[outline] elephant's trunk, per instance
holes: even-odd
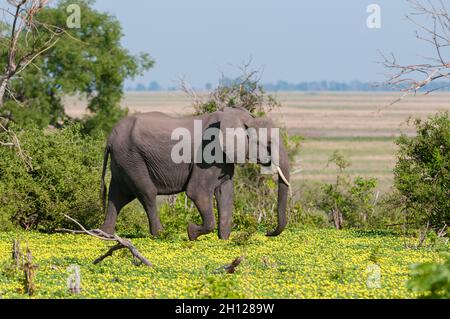
[[[287,223],[286,211],[288,195],[290,186],[289,181],[290,177],[289,172],[289,162],[288,158],[287,153],[283,145],[280,145],[279,150],[280,148],[279,161],[279,166],[277,166],[278,178],[278,192],[277,215],[277,221],[278,221],[276,229],[274,231],[267,233],[267,236],[276,236],[282,233]]]

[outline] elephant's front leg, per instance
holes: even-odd
[[[231,231],[232,223],[232,215],[233,205],[234,189],[233,180],[227,180],[216,189],[215,194],[217,204],[219,219],[219,238],[225,240],[229,239]]]
[[[203,224],[201,225],[197,225],[189,222],[188,231],[188,235],[190,240],[196,240],[199,236],[210,233],[214,230],[215,226],[215,219],[213,209],[212,198],[212,194],[203,193],[196,193],[192,194],[187,194],[196,206],[202,218]]]

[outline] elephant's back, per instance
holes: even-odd
[[[159,194],[170,194],[182,191],[189,175],[190,168],[191,164],[187,163],[175,164],[171,157],[171,151],[173,146],[178,142],[171,139],[173,129],[185,125],[185,122],[178,119],[159,112],[150,112],[152,113],[137,114],[123,119],[117,124],[110,136],[111,157],[115,167],[116,171],[122,175],[131,176],[137,171],[143,172],[143,166],[157,188]]]

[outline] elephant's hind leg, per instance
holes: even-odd
[[[147,192],[144,194],[139,194],[138,198],[145,210],[148,217],[149,223],[150,233],[156,237],[163,229],[157,210],[156,203],[156,193],[151,192]]]
[[[199,236],[210,233],[214,230],[215,226],[215,219],[213,209],[212,198],[212,194],[200,193],[191,194],[187,193],[188,197],[193,201],[197,208],[201,216],[203,221],[203,225],[198,225],[190,223],[188,227],[188,235],[190,240],[196,240]]]
[[[132,175],[132,181],[136,188],[135,194],[145,210],[148,217],[150,233],[154,236],[157,236],[163,229],[157,210],[156,203],[157,189],[150,177],[144,168],[136,171],[141,173]]]
[[[118,215],[123,207],[133,200],[135,197],[129,191],[122,188],[119,183],[113,178],[110,183],[108,195],[107,211],[105,221],[101,228],[105,232],[112,235],[115,231],[115,226],[117,219]]]

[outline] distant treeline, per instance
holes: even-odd
[[[349,91],[372,92],[389,92],[398,91],[402,88],[389,86],[378,83],[355,81],[348,82],[328,81],[325,80],[321,81],[316,81],[293,83],[283,81],[279,81],[275,83],[266,83],[262,85],[266,91],[301,91],[305,92],[310,91],[332,91],[341,92]],[[175,91],[180,88],[174,87],[163,87],[157,81],[152,81],[147,85],[140,83],[135,86],[129,86],[124,89],[127,91],[136,91],[140,92],[145,91]],[[450,91],[450,82],[446,81],[440,82],[432,82],[428,84],[426,90],[431,91]],[[212,90],[213,86],[211,83],[207,83],[202,87],[194,87],[194,90],[201,91],[208,91]],[[232,80],[225,79],[226,83]],[[425,91],[422,89],[418,91]]]

